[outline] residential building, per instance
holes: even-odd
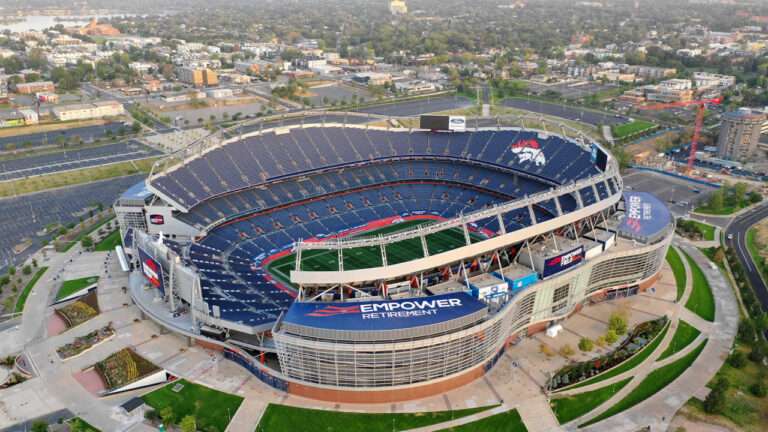
[[[749,161],[757,156],[758,144],[762,127],[766,119],[765,114],[748,108],[741,108],[739,110],[727,113],[722,116],[722,122],[717,145],[718,150],[716,155],[720,158],[739,161]]]
[[[190,84],[196,87],[211,86],[218,85],[218,78],[215,72],[206,68],[198,68],[182,67],[176,70],[180,81]]]
[[[0,76],[0,103],[4,103],[8,101],[8,84],[6,76]]]
[[[25,124],[25,120],[24,115],[17,110],[12,110],[8,111],[0,111],[0,128],[14,127],[18,126],[22,126]]]
[[[407,14],[408,10],[407,6],[404,0],[391,0],[389,4],[389,10],[392,15],[403,15]]]
[[[55,88],[54,83],[50,81],[36,81],[38,82],[20,83],[15,84],[15,91],[20,94],[32,94],[42,92],[54,92]]]
[[[101,101],[90,104],[79,104],[55,107],[51,111],[58,120],[64,121],[90,119],[122,115],[124,111],[123,105],[115,101]]]

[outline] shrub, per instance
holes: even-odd
[[[762,398],[766,396],[766,387],[764,383],[761,381],[759,381],[751,385],[749,389],[752,394],[757,397]]]
[[[617,335],[622,335],[626,333],[628,326],[626,317],[622,314],[618,313],[612,313],[609,319],[609,329],[614,330]]]
[[[10,276],[14,276],[16,274],[16,270],[15,266],[10,266],[8,269],[8,273]]]
[[[721,413],[725,405],[726,400],[725,393],[729,385],[727,379],[720,377],[704,401],[704,411],[711,414]]]
[[[32,270],[31,266],[27,265],[22,268],[22,273],[25,275],[30,275],[32,271]]]
[[[597,338],[594,343],[599,347],[605,347],[607,344],[606,337],[603,335]]]
[[[144,415],[145,419],[153,422],[159,420],[160,416],[158,412],[154,409],[150,409],[146,411]]]
[[[618,340],[618,336],[615,330],[609,329],[606,333],[605,337],[605,341],[609,344],[613,344],[614,343]]]
[[[728,362],[730,366],[734,368],[739,369],[743,368],[746,364],[746,360],[744,354],[741,352],[737,351],[728,357]]]
[[[564,344],[560,349],[559,353],[563,356],[568,358],[572,356],[575,352],[573,348],[568,344]]]
[[[541,343],[539,347],[539,351],[548,357],[553,357],[554,353],[551,348],[547,345],[543,343]]]
[[[592,340],[588,338],[584,337],[582,337],[578,343],[578,347],[581,351],[586,352],[592,351],[594,348],[594,344]]]
[[[756,343],[752,348],[751,352],[749,354],[749,359],[754,362],[758,363],[762,362],[765,357],[765,346],[761,343]]]

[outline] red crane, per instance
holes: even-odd
[[[712,99],[704,99],[682,102],[664,103],[641,106],[636,107],[640,110],[661,110],[678,107],[686,107],[694,105],[698,105],[694,131],[691,143],[690,151],[687,163],[688,172],[692,171],[696,155],[698,142],[700,138],[704,117],[705,110],[707,104],[721,104],[721,98],[714,98]]]

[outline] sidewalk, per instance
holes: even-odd
[[[607,419],[585,429],[587,431],[603,432],[632,431],[647,427],[652,431],[667,430],[674,415],[693,395],[700,394],[721,367],[734,341],[738,328],[739,314],[736,299],[729,285],[719,270],[712,270],[708,264],[708,260],[697,248],[684,244],[679,247],[690,255],[706,276],[713,292],[716,305],[715,320],[707,325],[695,320],[683,306],[692,288],[689,265],[683,260],[686,267],[686,293],[679,305],[681,309],[679,316],[685,318],[702,332],[698,339],[683,351],[660,363],[651,365],[654,369],[672,361],[671,358],[678,358],[696,347],[705,336],[708,340],[705,348],[690,368],[674,381],[653,396],[616,416]],[[592,413],[598,414],[619,401],[618,394]],[[629,393],[629,389],[643,380],[645,374],[636,374],[637,378],[619,393]],[[594,417],[589,415],[571,424],[569,430],[575,430],[575,425]],[[663,353],[661,346],[656,353]]]

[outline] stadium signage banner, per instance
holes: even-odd
[[[163,269],[159,262],[154,259],[151,255],[141,248],[138,248],[140,262],[142,273],[152,286],[160,290],[161,294],[165,295],[163,275]]]
[[[449,130],[457,132],[462,132],[466,131],[466,118],[463,116],[449,116]]]
[[[581,245],[569,251],[554,257],[549,258],[545,260],[542,275],[545,278],[552,276],[575,266],[583,262],[585,256],[584,247]]]
[[[286,314],[284,323],[335,330],[355,331],[396,330],[435,324],[451,320],[485,309],[486,305],[465,292],[461,292],[435,296],[385,301],[320,303],[316,302],[294,302]]]
[[[154,225],[163,225],[164,223],[164,216],[159,214],[151,214],[149,217],[150,223]]]
[[[655,234],[661,231],[671,223],[671,215],[667,207],[652,194],[644,192],[624,192],[625,216],[618,228],[621,232],[634,236],[643,237],[647,237]]]

